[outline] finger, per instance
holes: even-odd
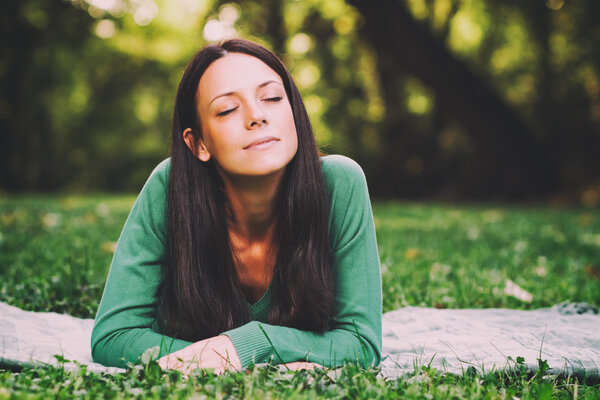
[[[181,358],[170,355],[159,360],[159,366],[163,369],[180,370],[178,371],[185,372],[185,369],[187,369],[185,364]]]
[[[171,364],[170,358],[169,356],[166,356],[162,357],[157,361],[161,369],[169,369]]]
[[[216,350],[213,350],[222,361],[222,363],[218,369],[223,370],[218,374],[222,374],[226,371],[240,371],[240,368],[232,363],[230,358],[229,358],[227,352],[225,355],[220,353]]]

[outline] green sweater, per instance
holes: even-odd
[[[346,157],[334,155],[320,158],[330,201],[329,234],[335,277],[336,312],[332,329],[322,334],[265,323],[271,299],[270,287],[256,303],[248,305],[252,321],[244,325],[222,333],[232,340],[244,368],[253,363],[278,362],[310,361],[329,367],[357,361],[364,366],[379,365],[382,341],[381,323],[382,309],[381,278],[373,218],[364,174],[358,164]],[[157,166],[150,176],[131,210],[119,239],[95,321],[91,339],[93,361],[109,366],[125,367],[128,361],[136,361],[146,349],[157,346],[169,351],[162,351],[161,355],[181,349],[191,343],[162,335],[155,320],[157,309],[156,289],[159,284],[166,239],[166,218],[167,194],[170,160],[167,159]]]

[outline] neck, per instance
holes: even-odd
[[[275,204],[276,197],[283,175],[283,171],[268,176],[236,178],[221,174],[224,184],[225,193],[228,203],[228,223],[230,231],[240,238],[250,242],[267,239],[272,233],[277,218]]]

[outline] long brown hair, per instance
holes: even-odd
[[[328,234],[328,214],[329,206],[317,148],[309,119],[298,90],[285,66],[273,53],[255,43],[240,39],[232,39],[217,45],[207,46],[194,56],[184,72],[176,96],[173,119],[167,217],[168,230],[163,279],[158,289],[159,307],[161,329],[166,333],[185,340],[195,341],[214,336],[248,322],[250,318],[248,306],[242,293],[236,271],[226,221],[226,199],[222,189],[222,183],[213,161],[203,162],[195,157],[184,142],[182,135],[184,129],[192,127],[196,141],[202,137],[195,96],[200,78],[211,63],[231,52],[247,54],[260,59],[281,77],[293,112],[298,138],[298,151],[287,166],[277,197],[277,221],[275,233],[276,248],[275,263],[271,285],[271,301],[268,323],[319,332],[326,330],[334,308],[334,298]]]

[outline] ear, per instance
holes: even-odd
[[[210,161],[211,155],[207,149],[202,139],[196,140],[194,137],[193,132],[191,128],[186,128],[183,132],[183,139],[187,146],[198,159],[204,162]]]

